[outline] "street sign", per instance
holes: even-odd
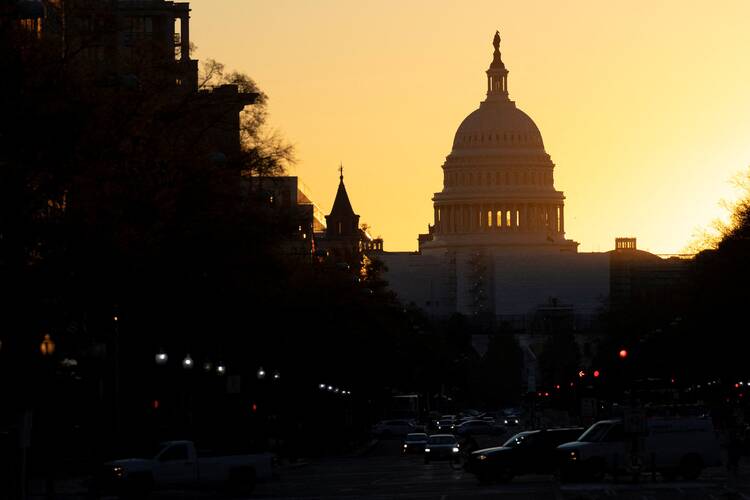
[[[597,399],[595,398],[586,397],[581,399],[581,417],[594,417],[596,414]]]
[[[647,430],[646,419],[646,415],[644,410],[639,408],[631,408],[624,411],[624,432],[627,434],[646,434]]]

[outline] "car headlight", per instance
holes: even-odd
[[[478,460],[482,461],[487,459],[488,457],[485,455],[480,455],[477,457],[477,461]]]
[[[452,450],[454,453],[458,453],[459,452],[459,448],[457,447],[453,447]]]
[[[431,451],[430,448],[425,448],[425,449],[424,451],[428,453]]]
[[[115,477],[120,478],[124,475],[124,468],[120,466],[114,466],[112,469],[112,471]]]
[[[568,456],[569,460],[573,461],[577,461],[579,457],[577,451],[571,451]]]
[[[404,443],[403,448],[407,448],[408,446],[409,445],[405,444]]]
[[[509,423],[507,419],[505,419],[504,422],[504,424],[508,424]]]

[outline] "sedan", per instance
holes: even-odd
[[[452,432],[455,428],[455,420],[451,418],[452,419],[447,419],[443,418],[443,419],[438,420],[436,427],[438,431],[446,432],[447,430]]]
[[[551,473],[555,470],[557,455],[557,446],[576,439],[585,430],[581,428],[560,428],[562,429],[535,430],[518,433],[512,437],[500,447],[479,450],[471,453],[465,467],[467,471],[475,474],[481,483],[485,483],[493,481],[507,482],[517,475],[536,473],[541,474]]]
[[[426,433],[410,433],[406,435],[402,448],[402,454],[419,453],[423,453],[425,448],[428,441],[428,437]]]
[[[445,459],[457,462],[460,460],[460,453],[459,444],[455,436],[451,434],[436,434],[430,436],[424,449],[424,461],[426,465],[432,460],[436,460]]]

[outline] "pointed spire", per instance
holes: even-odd
[[[489,68],[486,72],[488,81],[487,86],[487,92],[488,100],[508,100],[508,94],[507,79],[508,71],[503,63],[499,49],[501,38],[498,30],[496,31],[492,43],[494,48],[492,61]]]
[[[340,181],[334,203],[330,215],[341,216],[353,216],[355,215],[346,190],[343,179],[343,164],[340,164],[339,170],[340,174]]]
[[[359,215],[355,214],[349,199],[343,180],[343,164],[340,164],[339,169],[340,177],[340,181],[333,205],[330,214],[325,216],[326,222],[326,237],[335,239],[346,238],[355,239],[359,238],[358,228],[359,220]]]

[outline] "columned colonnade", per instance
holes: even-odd
[[[434,207],[435,231],[440,234],[481,232],[499,230],[540,231],[546,231],[550,230],[556,233],[564,233],[564,207],[562,203],[478,203],[468,204],[464,203],[442,204]]]

